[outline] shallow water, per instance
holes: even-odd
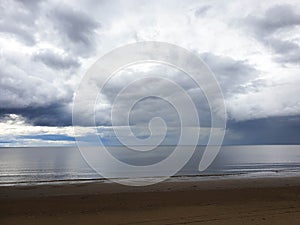
[[[74,181],[100,179],[103,178],[98,174],[86,163],[77,147],[42,147],[38,148],[0,148],[0,185],[11,184],[29,183],[59,181]],[[198,167],[204,148],[199,145],[190,161],[175,175],[180,177],[185,176],[206,176],[218,175],[222,176],[227,175],[232,175],[269,176],[273,174],[300,174],[300,145],[279,145],[275,146],[267,145],[261,146],[223,146],[220,152],[210,167],[205,172],[199,172]],[[174,147],[170,146],[162,146],[157,149],[147,152],[128,151],[123,147],[109,147],[110,153],[122,161],[137,166],[152,164],[164,159],[173,151]],[[108,170],[116,170],[114,177],[125,178],[134,178],[137,174],[126,171],[119,171],[115,168],[113,168],[108,164]],[[146,176],[161,176],[160,171],[149,171]],[[91,151],[99,151],[99,148],[90,148]],[[184,154],[184,149],[189,147],[182,147],[182,154]]]

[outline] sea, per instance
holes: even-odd
[[[110,179],[105,178],[96,170],[89,165],[84,158],[78,147],[31,147],[11,148],[0,148],[0,186],[23,185],[58,183],[70,183],[91,182],[95,181],[104,182],[110,182]],[[197,146],[193,155],[187,163],[169,179],[178,180],[216,179],[229,177],[234,178],[249,177],[300,176],[300,145],[248,145],[246,146],[222,146],[219,153],[211,165],[204,171],[199,172],[198,168],[205,146]],[[168,157],[174,150],[174,146],[160,146],[146,153],[130,150],[121,146],[106,147],[112,155],[122,162],[136,166],[137,170],[141,166],[156,163]],[[113,179],[138,179],[141,177],[136,177],[134,172],[128,172],[123,170],[115,173]],[[150,170],[147,174],[155,177],[160,177],[160,172],[155,170],[152,175]],[[103,151],[102,147],[90,147],[89,151]],[[186,147],[182,146],[183,155]]]

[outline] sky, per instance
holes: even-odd
[[[79,1],[43,1],[1,0],[0,5],[0,147],[18,146],[75,145],[75,137],[89,144],[89,135],[95,131],[91,125],[84,121],[76,126],[75,134],[72,122],[72,106],[75,92],[87,70],[103,55],[118,47],[128,44],[145,41],[161,41],[181,46],[201,58],[209,67],[215,75],[223,92],[227,113],[227,125],[224,144],[300,144],[300,5],[298,0],[205,1],[197,0],[121,1],[95,0]],[[210,117],[208,104],[200,88],[195,86],[182,72],[168,66],[148,63],[129,67],[117,73],[104,90],[97,105],[96,116],[97,133],[105,145],[114,145],[119,143],[113,131],[110,119],[111,107],[117,94],[127,82],[139,76],[161,74],[172,79],[186,90],[194,101],[200,116],[200,123],[203,128],[198,144],[205,144],[210,126]],[[149,129],[144,129],[153,117],[160,115],[170,127],[179,126],[177,113],[171,105],[161,99],[146,98],[133,108],[130,120],[135,136],[142,138],[149,136]],[[130,91],[131,96],[142,94],[148,87],[163,94],[166,87],[156,80],[143,81]],[[178,139],[178,131],[170,129],[163,144],[175,144]],[[119,114],[117,124],[122,125],[122,109]],[[121,99],[123,106],[130,100],[128,96]]]

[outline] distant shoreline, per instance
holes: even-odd
[[[291,146],[300,146],[300,143],[256,143],[252,144],[225,144],[220,147],[226,147],[235,146],[233,147],[242,146],[286,146],[284,145]],[[31,146],[0,146],[0,150],[2,148],[78,148],[78,147],[75,142],[75,144],[73,145],[49,145]],[[102,146],[94,145],[86,146],[84,147],[125,147],[127,146],[119,145],[104,145]],[[178,146],[178,145],[160,145],[164,147],[169,147]],[[188,146],[194,147],[193,145],[179,145],[184,147],[190,147]],[[197,145],[197,147],[204,147],[208,145],[206,145]]]

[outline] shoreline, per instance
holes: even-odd
[[[235,179],[244,179],[261,178],[259,179],[278,178],[300,177],[299,170],[270,170],[268,171],[246,172],[223,173],[199,174],[182,174],[173,176],[165,180],[165,182],[183,182],[204,181],[214,179],[223,180],[230,179],[228,180]],[[151,179],[162,178],[158,176],[156,177],[150,177],[132,178],[128,177],[120,178],[109,178],[111,179],[103,178],[85,178],[71,179],[49,180],[22,181],[17,182],[11,181],[13,182],[6,182],[0,183],[0,187],[21,186],[29,186],[52,185],[60,185],[92,183],[113,183],[119,180],[126,180],[147,179]]]
[[[0,186],[0,200],[19,198],[23,198],[61,196],[92,195],[116,193],[139,192],[167,192],[172,191],[193,190],[197,191],[207,190],[230,189],[259,188],[300,187],[300,174],[295,174],[292,176],[280,176],[258,177],[247,177],[249,176],[242,177],[238,175],[236,176],[201,176],[189,176],[191,177],[182,176],[171,178],[163,182],[147,186],[128,186],[113,182],[112,180],[100,179],[92,180],[68,182],[33,183],[29,183],[18,185]],[[192,179],[194,178],[201,178],[199,179]],[[183,178],[181,180],[177,178]]]

